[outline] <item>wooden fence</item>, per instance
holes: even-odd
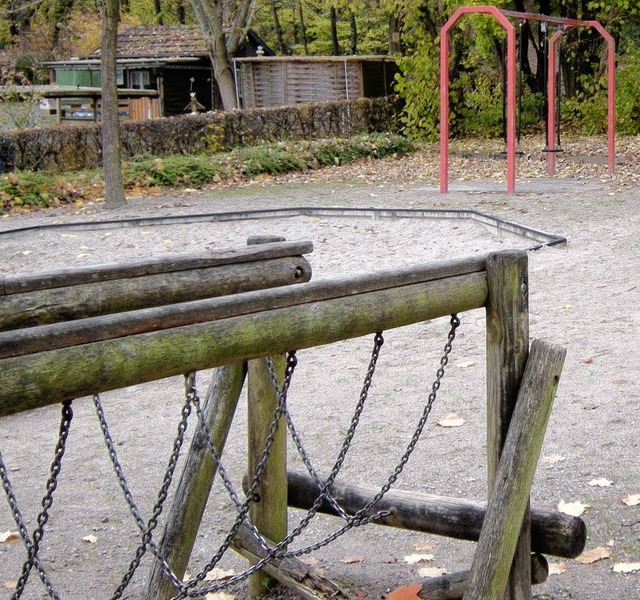
[[[164,306],[160,309],[141,309],[110,316],[88,316],[80,321],[83,334],[64,332],[77,326],[72,323],[52,323],[3,332],[0,342],[0,416],[92,394],[202,369],[227,366],[219,372],[217,400],[211,414],[213,445],[221,450],[244,377],[244,362],[249,361],[250,430],[264,430],[273,412],[274,392],[259,358],[279,356],[288,351],[321,345],[479,308],[485,308],[487,348],[488,474],[489,501],[486,507],[464,501],[391,493],[396,512],[385,524],[479,540],[471,571],[442,578],[421,586],[421,598],[531,599],[531,584],[546,579],[545,560],[531,551],[574,557],[581,552],[587,535],[582,520],[528,509],[529,492],[564,357],[564,349],[538,340],[529,349],[528,273],[526,252],[506,252],[285,287],[249,291],[191,302]],[[216,466],[195,447],[187,462],[192,471],[183,475],[163,541],[167,560],[179,577],[183,575]],[[252,517],[266,535],[276,543],[286,532],[287,485],[290,504],[308,507],[314,483],[294,474],[286,474],[284,439],[273,450],[261,489],[262,501],[252,508]],[[335,491],[350,512],[362,506],[371,491],[353,486]],[[171,598],[172,588],[158,570],[152,578],[149,597]],[[250,536],[239,535],[235,548],[256,560],[260,552],[249,548]],[[291,584],[291,568],[266,569]],[[37,340],[25,351],[19,350],[25,334]],[[456,515],[465,515],[469,525],[458,527]],[[297,590],[313,595],[306,586],[297,581]],[[5,279],[5,289],[22,285]],[[428,506],[432,517],[417,518]],[[440,595],[443,589],[455,590],[450,596]],[[47,350],[37,343],[50,342]],[[256,460],[257,447],[248,463]]]

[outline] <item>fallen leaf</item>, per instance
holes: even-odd
[[[421,542],[413,544],[412,548],[418,552],[422,552],[434,549],[437,545],[437,542],[428,541],[426,542]]]
[[[605,478],[598,478],[600,479],[595,479],[590,481],[588,485],[592,486],[601,487],[609,487],[611,486],[613,482],[612,481]]]
[[[573,309],[573,305],[567,304],[566,304],[559,306],[559,309],[564,310],[569,310]]]
[[[439,577],[448,573],[447,569],[439,567],[425,567],[418,569],[418,576],[425,578],[430,578]]]
[[[625,385],[629,383],[629,381],[624,379],[613,380],[613,384],[618,385]]]
[[[554,454],[552,455],[543,456],[540,460],[540,462],[548,464],[554,464],[565,461],[566,459],[567,458],[559,454]]]
[[[582,515],[589,506],[583,504],[579,501],[566,503],[562,499],[558,505],[558,511],[568,515],[577,517]]]
[[[23,254],[21,255],[27,256],[33,252],[30,250],[25,250],[21,252]]]
[[[476,364],[476,361],[465,361],[457,364],[458,367],[462,368],[466,368],[477,365]]]
[[[152,232],[146,231],[140,231],[140,234],[145,236],[152,235]]]
[[[437,422],[436,425],[442,427],[447,428],[458,427],[462,426],[466,421],[460,417],[455,413],[450,413]]]
[[[19,532],[13,531],[7,531],[3,533],[0,533],[0,543],[10,543],[16,541],[20,539],[20,535]]]
[[[598,547],[585,551],[577,557],[575,559],[576,562],[583,564],[590,564],[602,560],[606,559],[611,557],[611,551],[607,549],[602,546],[598,546]]]
[[[11,581],[7,581],[3,584],[5,588],[11,590],[15,590],[17,587],[17,581],[15,581],[9,580]]]
[[[613,571],[619,573],[630,573],[640,571],[640,561],[635,563],[616,563],[613,567]]]
[[[92,255],[88,253],[81,253],[77,255],[77,258],[89,257]]]
[[[554,563],[556,562],[549,562],[549,575],[557,575],[565,573],[567,569],[566,563],[562,562]]]
[[[418,593],[423,585],[419,583],[399,587],[391,591],[387,596],[387,600],[419,600]]]
[[[91,544],[95,544],[97,541],[97,537],[94,535],[88,535],[82,538],[82,540],[83,542]]]
[[[205,595],[205,600],[235,600],[236,596],[223,591],[218,592],[212,592]]]
[[[76,236],[72,234],[64,233],[62,233],[61,232],[60,237],[65,238],[75,238]]]
[[[391,555],[381,559],[381,562],[384,564],[396,564],[397,562],[397,558]]]
[[[162,241],[166,244],[173,244],[174,242],[174,241],[170,239],[166,239]]]
[[[622,501],[625,505],[630,506],[635,506],[640,505],[640,494],[633,494],[621,499],[623,500]]]
[[[219,568],[213,568],[207,574],[203,580],[210,581],[218,581],[227,579],[235,575],[235,571],[231,569],[232,570],[226,570]]]
[[[432,561],[434,557],[432,554],[412,554],[404,557],[404,561],[410,564],[415,564],[427,562]]]
[[[340,559],[339,558],[339,562],[346,564],[351,564],[363,562],[364,559],[363,556],[353,555],[349,556],[346,556]]]
[[[299,560],[303,563],[309,566],[315,566],[320,563],[319,562],[317,558],[306,556],[305,557],[301,557]]]
[[[587,358],[583,358],[582,361],[585,364],[592,364],[593,362],[593,358],[589,357],[585,357]]]

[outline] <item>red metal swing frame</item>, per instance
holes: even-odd
[[[449,134],[449,32],[461,17],[466,14],[489,14],[495,17],[507,33],[507,121],[506,126],[507,148],[507,193],[515,193],[516,158],[516,30],[508,18],[516,18],[521,22],[532,20],[558,25],[558,29],[549,40],[547,93],[548,97],[547,152],[547,170],[549,175],[555,174],[556,100],[556,50],[558,41],[566,30],[575,27],[591,27],[597,30],[607,43],[608,121],[607,133],[608,145],[608,173],[613,176],[615,159],[615,43],[613,38],[599,22],[594,20],[580,20],[547,16],[539,14],[511,11],[489,6],[466,6],[458,8],[441,29],[440,40],[440,194],[448,193]]]

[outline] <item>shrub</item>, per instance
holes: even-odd
[[[263,174],[273,175],[344,163],[368,157],[377,158],[410,152],[414,149],[413,144],[398,135],[386,134],[364,134],[348,138],[258,144],[238,148],[231,152],[209,155],[156,157],[141,155],[123,163],[123,180],[127,188],[172,187],[200,187],[211,183],[247,179]],[[82,202],[102,193],[100,170],[92,170],[69,174],[64,178],[41,172],[16,171],[0,177],[0,212],[35,207],[58,206],[65,203]]]

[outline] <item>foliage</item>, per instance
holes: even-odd
[[[22,208],[35,207],[53,207],[75,201],[79,196],[74,185],[67,182],[62,178],[39,172],[16,172],[0,176],[0,211],[4,212],[18,207]]]
[[[380,158],[408,153],[414,151],[414,146],[401,136],[384,134],[368,134],[346,138],[296,142],[256,144],[235,149],[229,153],[219,153],[211,155],[158,157],[140,156],[123,163],[123,178],[126,188],[130,190],[159,187],[200,187],[213,183],[242,181],[264,174],[272,175],[314,169],[329,165],[345,164],[359,159]],[[16,208],[47,207],[86,201],[96,194],[96,187],[102,179],[100,172],[94,170],[70,174],[64,178],[40,172],[18,171],[0,176],[0,212],[5,212]]]
[[[623,135],[636,135],[640,133],[640,95],[638,91],[640,87],[640,39],[638,46],[626,52],[622,58],[617,72],[616,125],[618,132]]]
[[[165,158],[137,157],[123,164],[123,177],[125,186],[130,189],[134,187],[199,187],[215,180],[219,181],[227,178],[228,169],[222,159],[203,156],[175,156]]]

